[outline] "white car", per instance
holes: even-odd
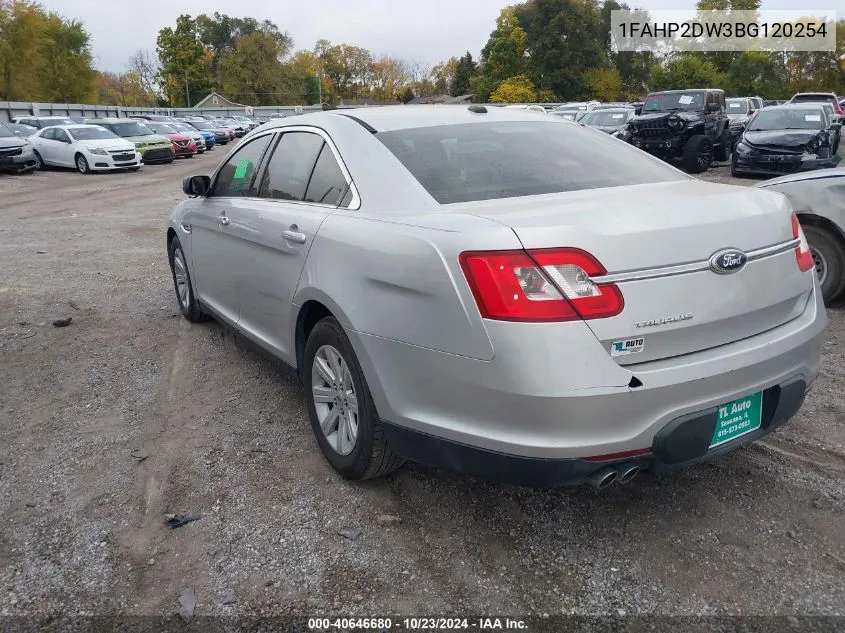
[[[546,109],[539,105],[509,105],[504,108],[511,109],[521,109],[543,113],[546,113]]]
[[[50,166],[76,168],[80,173],[87,174],[93,171],[103,171],[119,169],[138,170],[141,165],[141,154],[137,152],[133,143],[98,125],[74,124],[47,127],[28,137],[28,141],[34,148],[38,169]]]

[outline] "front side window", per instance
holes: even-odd
[[[394,130],[375,135],[396,157],[433,198],[442,204],[556,193],[589,189],[683,180],[689,178],[661,161],[648,159],[638,150],[607,135],[598,135],[584,127],[545,121],[485,122]]]
[[[64,130],[60,129],[55,129],[54,134],[55,132],[55,140],[66,143],[70,143],[70,139],[68,135]]]
[[[45,128],[40,134],[41,138],[49,140],[55,140],[55,134],[56,130],[52,128]]]
[[[322,137],[316,134],[305,132],[288,132],[283,135],[276,147],[264,173],[259,190],[259,196],[265,198],[300,201],[304,200],[312,172],[324,142]]]
[[[217,197],[240,197],[255,196],[253,186],[257,171],[263,155],[269,145],[272,135],[268,134],[251,141],[240,149],[228,159],[218,173],[211,195]]]

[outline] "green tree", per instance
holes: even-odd
[[[368,84],[372,69],[373,60],[369,51],[359,47],[343,43],[334,46],[328,40],[320,40],[315,47],[315,54],[320,58],[323,72],[327,78],[331,81],[334,91],[339,98],[348,98],[357,96],[361,89]]]
[[[24,0],[0,0],[0,99],[12,101],[33,101],[39,89],[39,74],[44,62],[40,52],[47,39],[45,33],[45,16],[37,4]]]
[[[681,53],[668,61],[664,67],[657,68],[653,74],[650,90],[686,89],[692,87],[711,88],[720,86],[720,76],[715,66],[711,63],[694,54]]]
[[[281,61],[287,53],[281,46],[279,41],[261,30],[237,37],[233,51],[223,54],[218,66],[223,90],[227,97],[239,102],[254,105],[271,105],[275,103],[295,101],[301,96],[287,68]]]
[[[92,56],[90,50],[90,35],[77,20],[66,20],[54,12],[46,17],[44,29],[45,39],[40,52],[43,60],[39,74],[40,89],[38,94],[43,101],[70,103],[88,103],[95,95],[95,72],[92,66]]]
[[[584,80],[585,85],[589,92],[589,96],[600,101],[615,101],[619,99],[622,92],[622,80],[617,68],[610,68],[601,68],[593,69],[585,73]]]
[[[449,87],[453,82],[459,61],[457,57],[452,57],[435,65],[431,72],[431,76],[434,87],[434,92],[438,94],[444,94],[449,93]]]
[[[190,104],[194,104],[208,94],[214,86],[209,78],[212,54],[205,49],[198,38],[196,21],[189,15],[183,13],[177,20],[175,29],[165,27],[159,31],[156,50],[161,63],[160,82],[169,102],[175,107],[186,107],[186,83],[188,87]]]
[[[510,77],[514,77],[525,73],[527,69],[526,44],[526,33],[520,24],[515,7],[504,7],[496,20],[496,28],[492,31],[488,40],[481,52],[478,74],[470,77],[470,87],[477,102],[486,102],[501,82]]]
[[[776,62],[773,54],[759,51],[744,51],[731,64],[726,74],[723,87],[729,94],[738,95],[758,96],[768,99],[775,99],[784,95],[785,87],[785,76],[783,70]]]
[[[490,96],[490,101],[496,103],[517,103],[534,102],[537,98],[537,91],[535,85],[524,75],[519,75],[509,78],[501,82],[494,92]]]
[[[452,96],[459,96],[469,93],[471,88],[471,80],[477,72],[477,64],[473,59],[471,54],[468,50],[456,63],[455,70],[452,80],[449,85],[449,94]]]
[[[539,88],[550,89],[561,97],[568,100],[584,96],[587,91],[584,81],[585,73],[593,69],[606,67],[609,63],[605,48],[606,34],[602,26],[601,16],[596,0],[528,0],[515,8],[519,21],[526,35],[526,49],[529,55],[529,76]]]

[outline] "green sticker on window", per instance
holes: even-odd
[[[239,161],[237,165],[234,173],[233,178],[237,180],[245,178],[248,169],[250,164],[250,160],[248,158],[244,158]]]

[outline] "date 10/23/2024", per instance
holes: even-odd
[[[345,631],[368,630],[380,633],[385,633],[396,630],[416,631],[474,630],[479,631],[517,630],[528,631],[528,625],[524,620],[516,618],[500,617],[450,618],[424,617],[415,618],[411,617],[394,620],[389,618],[308,618],[308,631]]]

